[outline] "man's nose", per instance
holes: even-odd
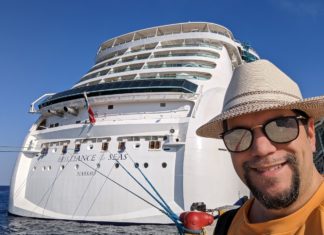
[[[253,156],[260,156],[258,157],[266,156],[276,151],[277,149],[275,145],[271,142],[263,132],[261,128],[258,128],[254,130],[254,137],[251,149]]]

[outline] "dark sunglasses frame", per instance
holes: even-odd
[[[274,118],[267,121],[264,124],[255,126],[255,127],[250,128],[242,127],[236,127],[232,129],[226,131],[221,134],[221,136],[228,151],[234,153],[238,153],[246,151],[252,146],[254,139],[254,135],[253,130],[257,128],[261,128],[263,133],[267,138],[270,141],[274,143],[281,144],[285,144],[290,142],[298,138],[299,134],[299,120],[303,122],[304,124],[307,123],[307,122],[309,118],[301,115],[297,115],[299,116],[287,116]],[[286,141],[282,142],[275,141],[271,139],[268,135],[266,131],[266,126],[274,121],[279,120],[281,119],[293,119],[296,121],[297,133],[295,137]],[[240,130],[247,130],[251,135],[251,139],[250,143],[247,148],[238,151],[234,150],[231,150],[226,143],[225,139],[224,138],[232,132],[239,129]]]

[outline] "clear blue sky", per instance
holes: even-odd
[[[20,146],[31,125],[38,117],[27,113],[30,103],[44,93],[63,91],[71,87],[94,63],[95,54],[100,43],[112,37],[136,30],[159,25],[192,21],[200,21],[217,23],[223,25],[232,31],[235,37],[241,41],[250,43],[257,51],[262,58],[267,58],[279,66],[299,84],[305,97],[309,97],[324,94],[324,4],[323,0],[251,0],[247,1],[235,0],[199,0],[194,1],[186,0],[120,0],[116,1],[100,0],[19,0],[0,0],[0,97],[2,105],[0,119],[0,145]],[[0,185],[9,184],[17,153],[0,153]]]

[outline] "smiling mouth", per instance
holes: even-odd
[[[280,169],[285,165],[286,165],[287,162],[284,162],[279,164],[268,166],[252,167],[250,168],[253,170],[259,173],[262,173],[275,171]]]

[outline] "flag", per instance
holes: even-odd
[[[88,101],[88,98],[86,92],[84,92],[85,103],[88,112],[89,118],[90,123],[93,124],[96,122],[96,121],[93,110],[92,109]]]

